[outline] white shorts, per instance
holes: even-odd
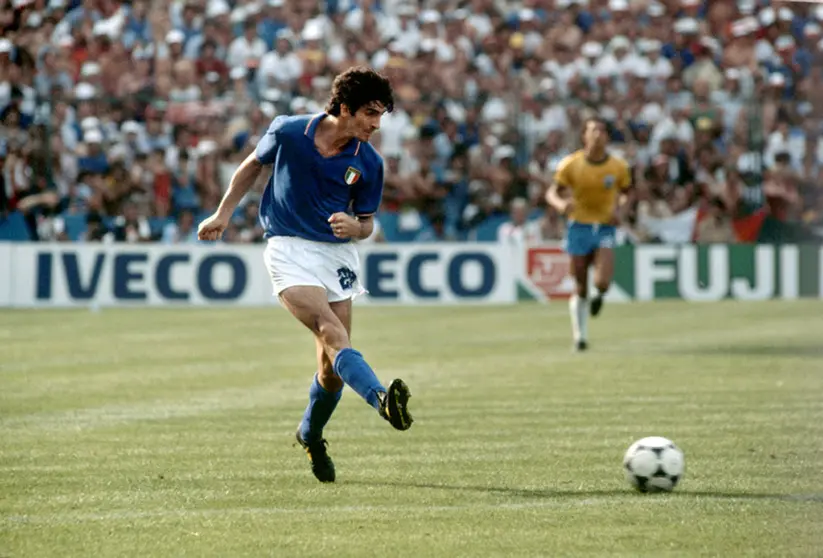
[[[329,302],[336,302],[349,299],[365,292],[360,281],[360,262],[358,253],[353,243],[343,243],[337,244],[311,241],[300,238],[279,236],[269,238],[264,254],[264,260],[274,288],[274,294],[278,295],[287,288],[295,286],[314,286],[326,289]]]

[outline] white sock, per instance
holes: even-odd
[[[575,294],[570,297],[569,304],[570,314],[574,339],[576,341],[586,341],[587,337],[588,299],[580,298]]]

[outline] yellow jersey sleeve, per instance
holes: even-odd
[[[559,186],[563,186],[569,188],[574,188],[574,179],[571,170],[572,164],[576,158],[576,154],[566,155],[558,164],[555,173],[554,180]]]

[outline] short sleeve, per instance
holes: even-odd
[[[573,182],[570,177],[570,169],[573,159],[571,155],[565,157],[558,163],[554,178],[554,182],[560,186],[571,187]]]
[[[370,216],[376,213],[379,208],[381,202],[384,182],[384,166],[381,160],[373,175],[369,180],[364,182],[360,187],[356,189],[352,205],[355,215],[362,217]]]
[[[272,165],[275,161],[279,144],[279,131],[285,120],[285,116],[282,115],[275,118],[270,125],[266,132],[261,138],[258,143],[255,150],[255,155],[258,161],[265,165]]]

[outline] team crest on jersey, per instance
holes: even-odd
[[[616,179],[617,178],[613,175],[606,175],[604,179],[604,186],[606,189],[610,189],[614,186]]]
[[[346,171],[344,179],[347,185],[351,186],[355,184],[359,179],[361,175],[361,172],[353,167],[348,167],[347,171]]]

